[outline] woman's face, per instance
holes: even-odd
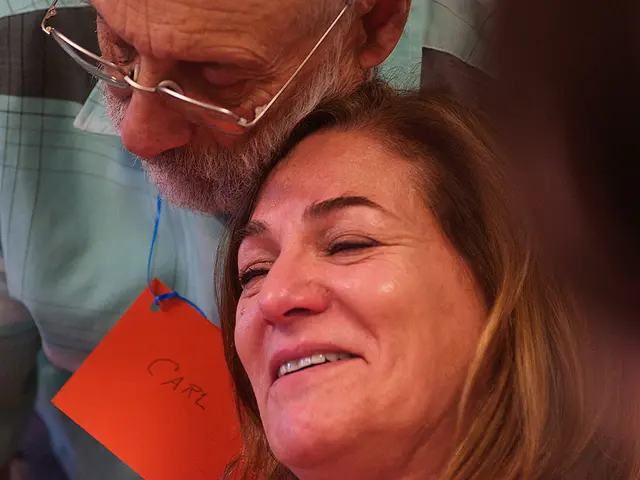
[[[301,478],[394,478],[399,467],[413,472],[421,479],[431,469],[437,470],[449,450],[461,388],[486,315],[481,293],[464,263],[442,233],[415,184],[417,174],[406,161],[387,153],[373,138],[357,133],[323,132],[305,139],[272,173],[265,184],[239,250],[238,266],[244,289],[237,309],[235,338],[238,354],[250,378],[269,443],[277,458]]]

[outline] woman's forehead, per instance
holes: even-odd
[[[391,181],[396,177],[405,173],[405,162],[400,158],[391,154],[373,137],[359,131],[323,131],[309,136],[300,142],[280,163],[269,177],[268,182],[284,184],[296,184],[302,181],[310,185],[321,183],[327,186],[334,184],[352,184],[358,187],[385,183],[385,179]]]
[[[380,205],[391,213],[401,216],[403,211],[414,208],[416,193],[412,176],[413,170],[407,161],[391,154],[376,141],[365,134],[354,132],[338,132],[333,131],[314,134],[300,142],[274,170],[267,179],[261,191],[253,217],[258,218],[266,215],[276,217],[288,211],[288,215],[293,215],[295,210],[300,210],[299,214],[310,205],[340,197],[364,197]]]

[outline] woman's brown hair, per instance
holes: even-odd
[[[424,194],[425,206],[432,211],[444,233],[473,274],[485,297],[489,312],[460,401],[456,448],[441,479],[477,479],[568,478],[569,470],[591,438],[589,432],[571,427],[586,425],[578,420],[582,413],[582,406],[579,364],[576,345],[577,327],[565,301],[550,277],[543,273],[526,237],[515,221],[493,134],[485,122],[446,94],[397,93],[380,81],[372,81],[348,97],[322,105],[300,124],[283,150],[263,175],[264,181],[274,165],[306,137],[320,131],[335,130],[361,133],[378,142],[400,161],[407,161],[414,167],[415,181]],[[243,478],[286,479],[295,477],[270,451],[252,388],[235,348],[234,335],[236,309],[241,293],[237,267],[239,234],[250,219],[260,191],[259,183],[232,218],[227,236],[219,253],[217,293],[227,361],[233,380],[245,443],[243,455],[229,468]]]

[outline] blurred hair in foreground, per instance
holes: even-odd
[[[615,338],[639,333],[640,291],[640,202],[635,194],[640,165],[640,3],[636,0],[497,0],[497,29],[490,48],[490,67],[498,76],[498,103],[514,158],[514,177],[533,227],[561,278],[572,290],[586,314]]]

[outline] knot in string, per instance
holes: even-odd
[[[194,303],[188,299],[180,295],[178,292],[174,291],[157,295],[152,288],[151,279],[151,274],[153,255],[156,242],[161,214],[162,201],[159,194],[157,197],[157,205],[153,233],[149,252],[147,270],[147,278],[148,288],[154,296],[154,305],[160,306],[161,302],[174,298],[176,298],[186,303],[196,310],[205,318],[207,318],[204,312]]]

